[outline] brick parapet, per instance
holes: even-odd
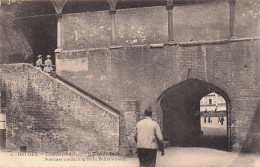
[[[27,64],[18,64],[14,65],[0,65],[4,75],[2,81],[4,85],[3,89],[7,91],[7,96],[8,100],[7,105],[7,148],[14,149],[19,149],[19,146],[27,146],[28,151],[50,152],[69,151],[77,151],[94,153],[98,154],[105,153],[118,153],[119,143],[119,114],[103,106],[94,100],[69,87],[65,84],[57,80]]]

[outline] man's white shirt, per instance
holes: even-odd
[[[146,118],[138,122],[136,128],[137,144],[137,148],[144,148],[153,149],[157,149],[158,147],[157,138],[159,141],[163,141],[163,139],[161,131],[159,125],[149,117],[146,117]]]

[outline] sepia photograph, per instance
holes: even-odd
[[[260,0],[0,0],[0,157],[0,167],[260,167]]]

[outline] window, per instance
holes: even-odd
[[[212,104],[212,99],[209,99],[209,104]]]

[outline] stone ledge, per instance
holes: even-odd
[[[230,42],[234,42],[245,41],[251,41],[260,40],[260,37],[248,38],[240,38],[234,37],[230,39]]]
[[[163,44],[166,46],[178,45],[178,43],[174,41],[168,41],[170,42]]]
[[[108,47],[92,48],[83,49],[75,50],[62,50],[62,53],[73,52],[77,52],[84,51],[89,52],[87,51],[103,50],[110,49],[108,50],[117,49],[128,47],[147,47],[147,46],[151,48],[162,48],[165,46],[170,46],[175,45],[184,46],[201,45],[219,44],[222,44],[232,42],[249,41],[253,41],[260,40],[260,37],[253,37],[251,38],[239,38],[223,39],[207,41],[198,41],[180,42],[170,41],[166,43],[149,44],[145,44],[127,45],[113,45],[109,47]]]
[[[109,47],[110,51],[112,49],[118,49],[123,48],[123,46],[117,45],[113,45]]]
[[[151,44],[149,45],[151,49],[152,48],[163,48],[164,46],[164,44],[162,43],[158,43],[160,44]]]

